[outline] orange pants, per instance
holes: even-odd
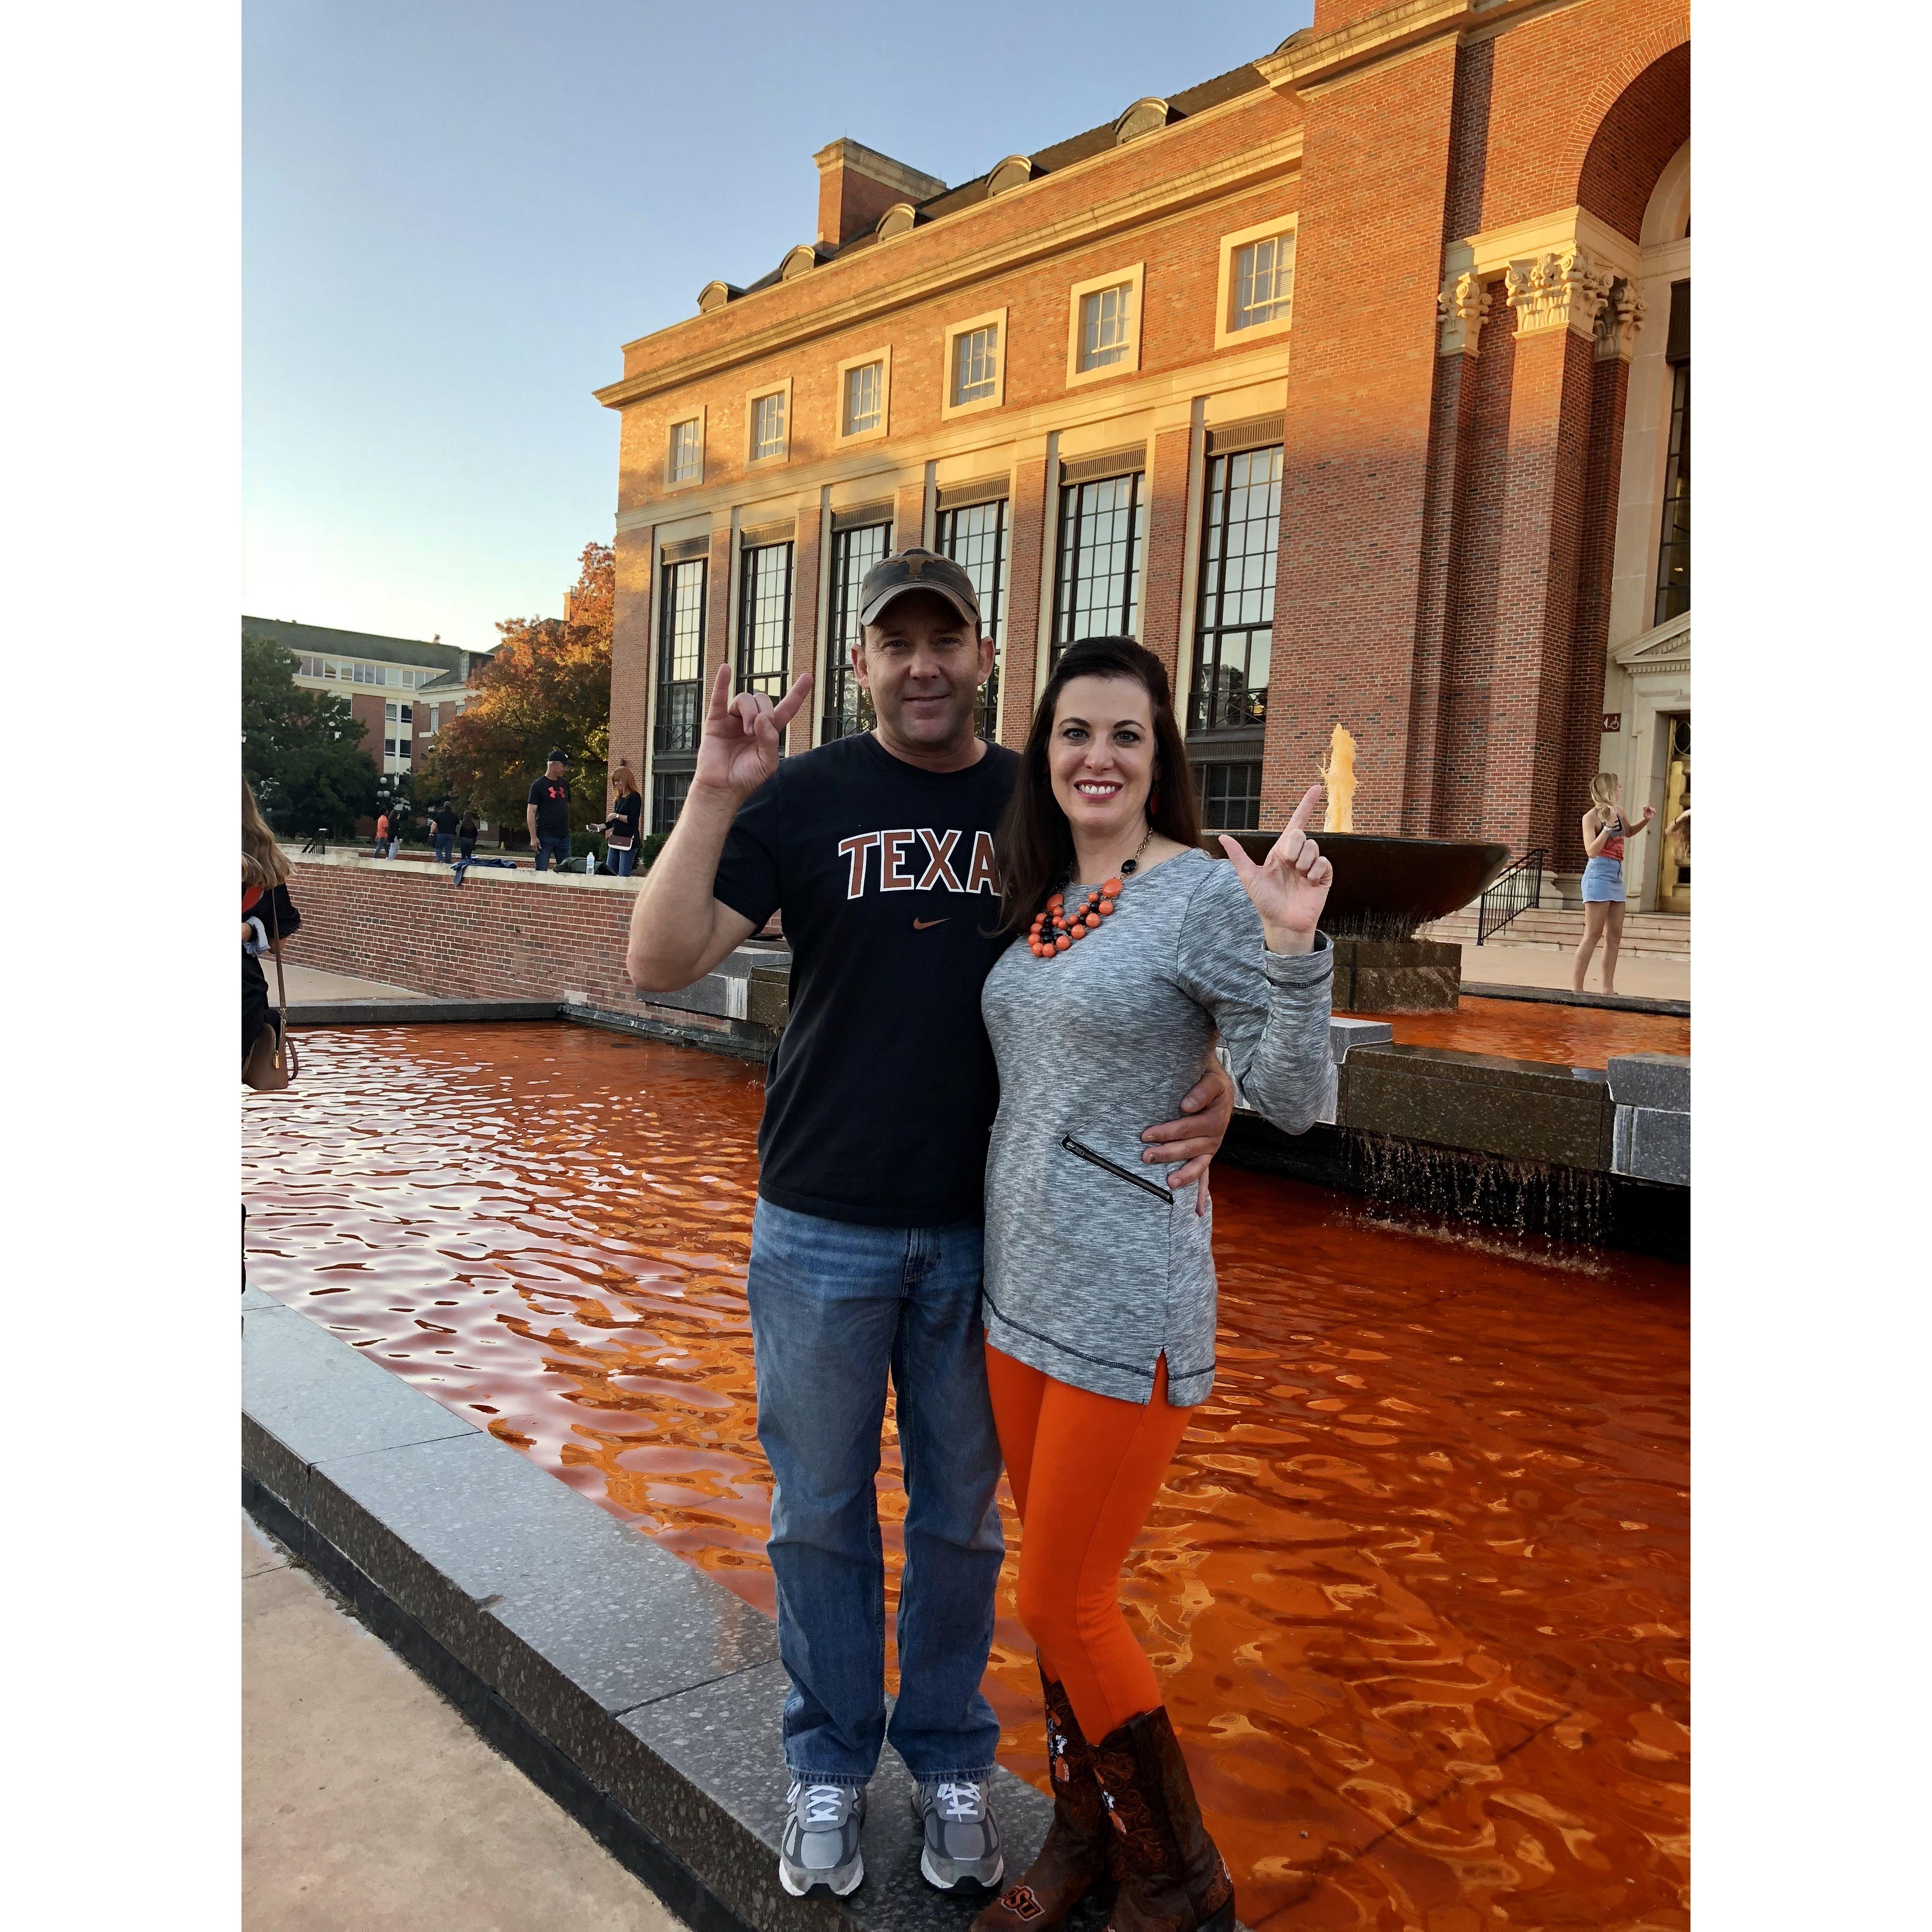
[[[1157,1363],[1151,1400],[1144,1406],[1096,1394],[1060,1382],[988,1346],[988,1382],[1000,1441],[1024,1532],[1017,1589],[1018,1613],[1049,1676],[1064,1686],[1084,1735],[1093,1743],[1162,1702],[1157,1678],[1127,1627],[1118,1603],[1119,1572],[1152,1507],[1187,1424],[1188,1411],[1168,1405],[1165,1358]]]

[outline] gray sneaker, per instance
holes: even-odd
[[[946,1891],[974,1886],[991,1891],[998,1888],[1005,1869],[999,1835],[984,1783],[962,1778],[918,1784],[912,1799],[914,1816],[923,1829],[921,1874],[934,1887]]]
[[[842,1898],[855,1890],[865,1876],[860,1840],[865,1809],[864,1788],[838,1784],[808,1783],[795,1778],[786,1794],[788,1814],[782,1835],[779,1876],[788,1894],[802,1898],[815,1885],[824,1884]]]

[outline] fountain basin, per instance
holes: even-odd
[[[1418,927],[1457,911],[1477,898],[1507,867],[1510,848],[1494,842],[1448,840],[1350,832],[1318,832],[1313,836],[1333,866],[1334,876],[1322,925],[1330,934],[1381,941],[1410,941]],[[1280,833],[1256,831],[1233,833],[1252,859],[1264,860]],[[1223,856],[1217,836],[1208,836],[1201,843],[1212,856]]]

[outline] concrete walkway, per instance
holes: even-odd
[[[1571,985],[1573,953],[1568,950],[1492,941],[1480,947],[1465,943],[1462,953],[1462,980],[1466,990],[1484,985],[1526,986],[1568,991]],[[1689,959],[1620,954],[1616,977],[1616,992],[1622,996],[1688,1000],[1690,998],[1690,963]],[[1590,962],[1584,989],[1592,994],[1602,992],[1602,951],[1600,946]]]
[[[287,998],[290,1005],[305,1005],[370,999],[412,1000],[434,997],[403,986],[290,964],[285,966]],[[274,997],[275,982],[272,962],[268,969],[271,997]]]
[[[600,1932],[680,1932],[682,1924],[568,1815],[483,1741],[434,1690],[243,1516],[243,1924],[253,1932],[556,1932],[556,1928],[597,1928]]]

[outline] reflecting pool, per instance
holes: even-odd
[[[1470,1231],[1395,1225],[1345,1196],[1225,1167],[1214,1178],[1222,1300],[1219,1375],[1124,1581],[1130,1618],[1154,1660],[1251,1927],[1480,1931],[1487,1927],[1688,1928],[1688,1300],[1686,1270],[1669,1264]],[[745,1286],[762,1071],[722,1058],[557,1024],[308,1031],[298,1088],[244,1101],[250,1279],[769,1611],[768,1472],[756,1441]],[[1045,1786],[1032,1654],[1012,1610],[1010,1553],[987,1689],[1003,1723],[1002,1761]],[[904,1505],[890,1421],[879,1501],[895,1588]]]

